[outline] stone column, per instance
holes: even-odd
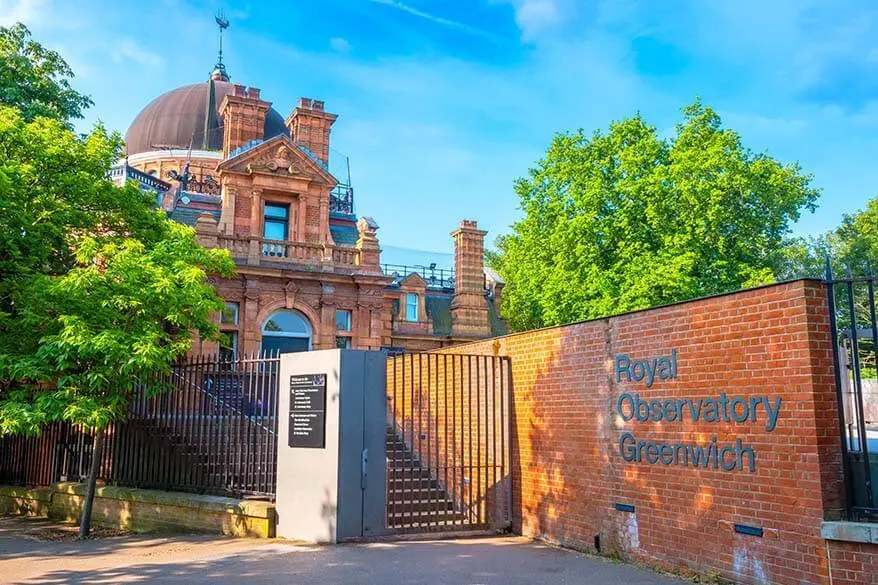
[[[336,326],[335,319],[336,302],[334,298],[334,287],[330,285],[321,285],[320,323],[315,324],[314,340],[319,340],[319,347],[317,346],[313,349],[335,349]]]
[[[262,216],[263,212],[262,205],[262,189],[252,189],[251,194],[251,200],[250,235],[257,237],[263,237],[262,222]]]
[[[220,232],[231,236],[234,232],[236,207],[238,191],[237,188],[227,184],[222,186],[222,210],[219,225]]]
[[[241,346],[238,350],[244,353],[254,353],[259,351],[261,339],[261,323],[258,322],[257,318],[259,310],[259,285],[257,280],[248,278],[245,282],[244,302],[240,308],[242,313],[239,317],[239,322],[243,325],[239,330],[239,342]]]

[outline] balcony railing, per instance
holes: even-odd
[[[435,264],[427,265],[408,265],[382,264],[381,269],[384,275],[394,278],[395,282],[400,282],[412,273],[418,273],[426,282],[428,288],[454,289],[454,271],[449,269],[437,268]]]
[[[233,258],[251,265],[298,265],[312,268],[331,269],[335,267],[359,268],[359,251],[355,249],[331,245],[266,239],[254,236],[239,236],[217,235],[217,247],[229,250]]]
[[[152,175],[143,172],[133,167],[126,165],[114,165],[108,172],[107,176],[112,179],[124,178],[126,181],[130,180],[134,180],[139,182],[142,188],[160,192],[164,192],[171,188],[171,184],[164,181]]]

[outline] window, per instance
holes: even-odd
[[[222,333],[219,352],[221,360],[226,361],[234,360],[237,353],[238,345],[238,335],[237,331],[227,331]]]
[[[336,326],[338,331],[343,331],[348,332],[352,330],[352,314],[350,310],[336,310]]]
[[[220,358],[225,361],[230,361],[234,359],[237,354],[238,348],[238,335],[237,328],[239,321],[239,305],[235,302],[226,302],[220,316],[221,337],[219,350]]]
[[[287,205],[273,204],[266,203],[264,209],[264,239],[279,240],[283,241],[288,239],[289,218],[289,208]]]
[[[312,328],[307,318],[299,312],[290,310],[282,310],[274,313],[267,319],[262,328],[262,352],[267,353],[287,353],[303,351],[309,351],[311,347]]]
[[[221,315],[221,325],[225,325],[238,326],[238,313],[239,305],[235,302],[226,302]]]
[[[351,349],[351,338],[349,337],[340,336],[336,338],[336,347],[339,349]]]
[[[412,293],[408,293],[406,296],[406,320],[408,321],[417,322],[419,313],[419,295]]]

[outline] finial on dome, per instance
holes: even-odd
[[[214,17],[219,29],[219,51],[217,64],[211,74],[210,79],[217,81],[229,81],[229,77],[222,61],[222,45],[223,31],[230,26],[229,20],[225,18],[221,9]]]

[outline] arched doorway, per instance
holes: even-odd
[[[292,310],[280,310],[270,315],[262,327],[262,336],[261,349],[263,353],[290,353],[310,350],[313,330],[309,321],[303,314]]]

